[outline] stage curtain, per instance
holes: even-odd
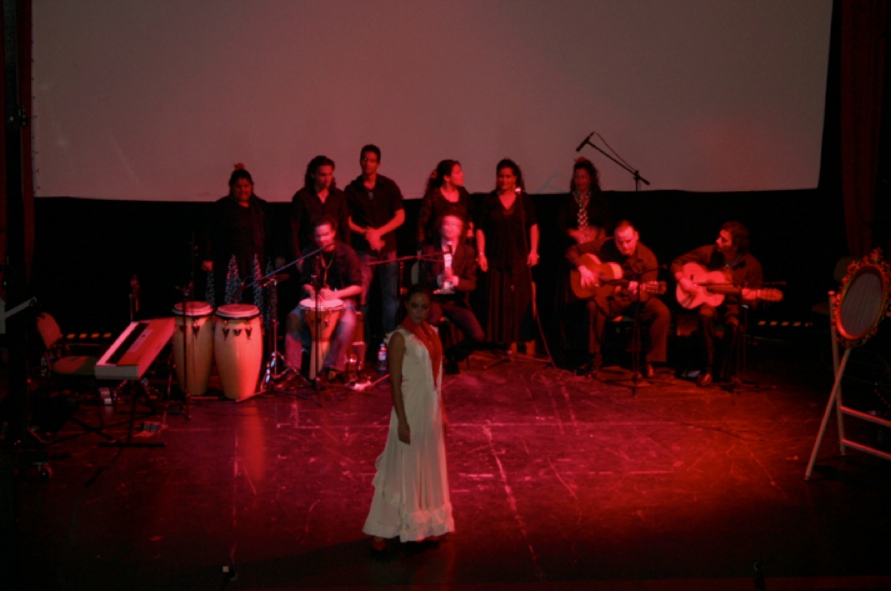
[[[10,260],[10,265],[16,265],[21,276],[13,280],[24,281],[24,285],[16,286],[20,298],[26,297],[30,278],[34,247],[34,197],[31,130],[30,125],[32,109],[31,65],[32,59],[32,4],[31,0],[3,0],[3,11],[0,15],[0,38],[3,44],[5,59],[0,64],[0,78],[3,84],[3,92],[0,96],[0,112],[5,114],[4,141],[0,147],[0,176],[3,180],[0,196],[0,261],[5,261],[8,253],[15,260]],[[25,126],[10,125],[5,116],[16,114],[8,99],[11,90],[17,90],[18,104],[22,107]],[[5,62],[13,52],[17,59],[14,68]],[[15,26],[11,27],[6,21],[9,14],[15,14]],[[6,35],[10,28],[14,28],[14,35]],[[20,148],[21,159],[15,158]],[[18,148],[11,151],[10,146]]]
[[[868,254],[873,247],[878,178],[882,96],[883,85],[887,6],[885,0],[846,0],[835,4],[841,11],[840,78],[840,102],[842,187],[847,237],[850,253],[857,258]]]

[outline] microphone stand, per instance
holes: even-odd
[[[622,161],[620,161],[621,157],[618,159],[609,154],[599,147],[590,142],[591,135],[587,137],[579,147],[577,151],[579,151],[586,145],[590,146],[605,156],[617,165],[631,174],[635,182],[635,191],[640,192],[640,183],[642,182],[648,186],[650,185],[650,182],[644,178],[640,176],[639,171],[630,166]]]
[[[184,396],[183,407],[183,414],[186,420],[191,420],[191,404],[192,394],[189,385],[189,366],[188,361],[189,357],[188,332],[191,328],[188,323],[189,319],[188,312],[188,303],[194,287],[196,250],[194,231],[189,242],[189,280],[185,287],[181,288],[176,288],[180,291],[182,298],[182,308],[183,316],[182,320],[183,340],[183,347],[182,374],[184,377],[184,384],[180,384]],[[137,299],[135,299],[134,306],[135,311],[138,312],[139,304]],[[168,402],[170,398],[168,390]],[[135,320],[131,316],[131,321]]]

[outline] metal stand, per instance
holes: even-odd
[[[147,379],[134,380],[139,384],[138,392],[134,392],[135,386],[134,381],[126,381],[122,385],[127,384],[131,391],[131,405],[128,422],[128,433],[125,441],[120,441],[116,440],[100,442],[99,447],[165,447],[167,443],[159,441],[143,441],[133,442],[133,435],[135,428],[136,412],[137,400],[140,396],[144,397],[146,406],[151,410],[143,416],[149,416],[157,414],[158,410],[151,401]]]
[[[250,283],[242,288],[272,287],[272,304],[270,308],[270,322],[272,330],[266,330],[267,334],[272,333],[271,342],[268,347],[269,357],[259,383],[260,387],[254,394],[240,398],[235,402],[240,403],[264,394],[278,392],[276,386],[293,376],[300,380],[305,380],[299,371],[289,365],[286,358],[278,350],[278,284],[286,280],[288,275],[284,273],[286,269],[322,252],[322,248],[318,248],[293,260]],[[315,402],[321,407],[321,399],[317,396]],[[295,393],[298,397],[305,397]],[[318,388],[316,384],[316,392]]]
[[[659,269],[659,266],[654,269],[646,269],[627,278],[623,278],[614,282],[619,283],[625,283],[632,280],[637,282],[636,297],[634,304],[635,309],[632,319],[631,368],[631,375],[630,385],[622,383],[629,381],[622,379],[601,379],[601,381],[631,387],[632,398],[636,398],[637,391],[639,387],[652,384],[649,380],[644,379],[641,370],[641,355],[644,355],[642,348],[641,325],[640,315],[643,303],[641,299],[642,275]]]
[[[626,163],[608,144],[601,135],[593,131],[582,143],[577,149],[578,152],[586,145],[590,146],[605,156],[627,172],[631,174],[635,182],[635,191],[639,193],[641,181],[649,187],[650,182],[640,176],[639,171]],[[595,135],[599,136],[604,143],[617,157],[612,156],[599,147],[590,142],[590,138]]]
[[[269,278],[267,283],[259,283],[262,287],[271,288],[271,301],[269,323],[272,329],[267,331],[267,335],[271,335],[268,341],[268,359],[260,381],[260,388],[254,395],[237,400],[241,402],[263,394],[276,392],[279,385],[293,376],[299,379],[304,379],[298,371],[289,365],[284,355],[278,351],[278,329],[279,325],[278,308],[278,284],[288,279],[286,274],[272,274]]]
[[[845,457],[848,447],[886,460],[891,461],[891,456],[888,452],[866,444],[852,440],[845,433],[845,417],[851,417],[887,428],[891,428],[891,421],[847,406],[843,403],[841,386],[845,371],[854,344],[849,341],[839,362],[838,349],[837,328],[834,320],[835,314],[834,292],[829,292],[830,319],[832,328],[833,365],[835,370],[835,379],[805,473],[805,480],[810,480],[817,458],[833,409],[837,416],[837,422],[840,454]],[[891,312],[885,314],[891,316]]]

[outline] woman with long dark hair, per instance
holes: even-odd
[[[532,200],[525,192],[522,173],[518,165],[510,159],[503,159],[496,166],[496,189],[484,198],[480,208],[476,233],[479,268],[487,274],[488,319],[486,329],[488,340],[513,346],[518,342],[529,340],[533,335],[533,288],[530,268],[538,264],[539,229]]]
[[[561,200],[558,212],[558,228],[563,238],[565,247],[606,238],[610,229],[610,216],[609,205],[602,193],[599,182],[599,173],[593,163],[584,157],[579,157],[574,164],[569,195]]]
[[[446,215],[452,215],[461,219],[469,237],[473,236],[472,210],[470,195],[464,187],[464,175],[460,162],[448,159],[440,161],[428,180],[418,216],[417,229],[418,248],[432,240],[438,240],[439,235],[437,225],[439,220]]]
[[[304,185],[292,198],[291,221],[291,234],[293,256],[300,256],[306,249],[314,250],[314,246],[312,221],[322,216],[327,216],[333,219],[336,225],[334,229],[339,240],[349,243],[349,210],[345,194],[337,188],[334,176],[335,163],[324,155],[315,156],[308,164],[304,178]]]
[[[377,473],[373,481],[375,489],[369,513],[363,528],[364,533],[373,536],[372,545],[377,550],[384,550],[387,539],[398,537],[403,542],[435,539],[454,530],[446,466],[441,390],[443,349],[437,331],[426,321],[432,300],[432,293],[426,288],[415,284],[408,292],[405,303],[406,318],[389,337],[388,362],[393,403],[388,438],[383,452],[376,461]]]
[[[202,251],[202,269],[208,273],[205,300],[213,306],[240,302],[251,303],[264,310],[262,289],[244,290],[243,285],[251,283],[269,271],[273,262],[277,265],[283,262],[279,240],[267,208],[269,204],[254,193],[254,183],[251,175],[242,164],[236,164],[229,180],[229,193],[214,203]]]

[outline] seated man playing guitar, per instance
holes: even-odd
[[[649,326],[649,339],[646,349],[646,361],[642,372],[645,377],[653,377],[655,365],[663,365],[666,360],[670,313],[665,304],[652,294],[665,292],[665,283],[657,281],[659,268],[657,259],[653,252],[639,241],[639,234],[629,221],[623,219],[616,227],[612,238],[575,245],[567,250],[566,257],[577,270],[571,272],[572,289],[579,298],[588,299],[590,371],[595,378],[603,362],[601,348],[606,319],[629,313],[638,313],[640,321]]]
[[[761,264],[748,252],[749,238],[747,227],[738,222],[729,220],[722,227],[715,243],[699,247],[675,259],[670,269],[678,284],[677,294],[679,303],[684,307],[690,309],[698,308],[698,321],[705,351],[704,365],[697,379],[697,386],[705,387],[713,381],[716,359],[716,320],[722,320],[725,326],[720,370],[717,374],[718,380],[731,380],[736,374],[739,349],[740,316],[743,305],[753,303],[758,299],[781,299],[783,295],[776,290],[760,290],[763,281]]]

